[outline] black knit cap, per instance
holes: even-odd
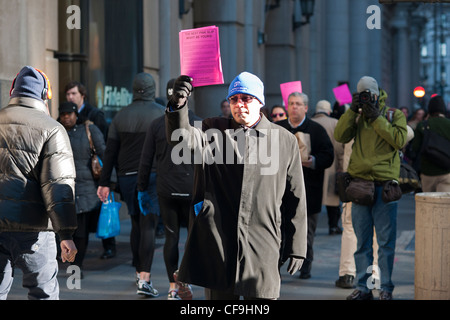
[[[63,102],[65,103],[61,103],[59,107],[59,114],[64,113],[68,113],[75,112],[78,116],[78,108],[76,104],[71,102]]]
[[[440,113],[445,114],[446,112],[446,108],[445,103],[442,97],[443,96],[438,95],[430,99],[428,106],[428,112],[430,115],[433,114]]]

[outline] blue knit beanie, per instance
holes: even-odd
[[[20,97],[25,97],[37,99],[42,101],[42,93],[45,87],[45,81],[43,75],[38,72],[35,68],[28,66],[24,66],[21,70],[17,76],[14,85],[14,89],[11,95],[11,98]]]
[[[239,75],[231,82],[227,99],[234,95],[239,94],[245,94],[253,96],[259,100],[265,106],[264,86],[261,80],[256,76],[248,72],[244,72]]]

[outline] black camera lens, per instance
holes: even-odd
[[[366,104],[364,103],[370,103],[372,99],[372,97],[371,92],[367,90],[360,93],[359,97],[360,103]]]

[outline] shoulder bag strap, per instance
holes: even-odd
[[[90,146],[92,154],[96,154],[96,151],[92,140],[91,133],[89,127],[89,125],[93,122],[87,121],[86,120],[85,125],[86,131]]]

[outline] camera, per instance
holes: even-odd
[[[374,97],[370,91],[368,90],[364,90],[366,91],[361,92],[359,96],[359,100],[361,104],[365,104],[372,103],[375,101]]]

